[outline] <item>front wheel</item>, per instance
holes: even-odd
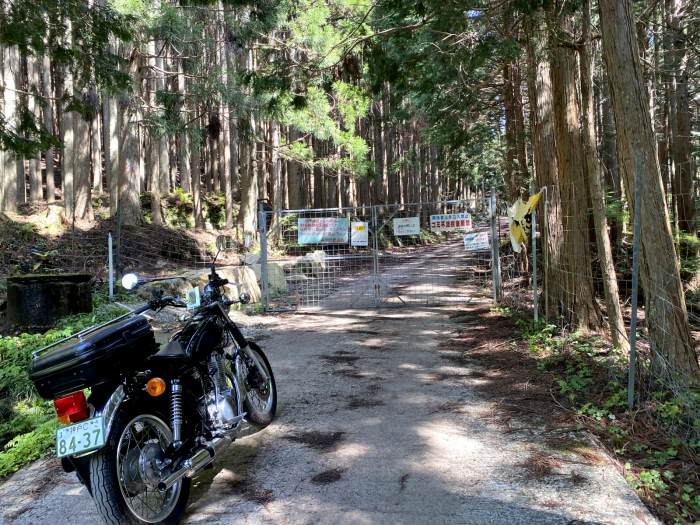
[[[157,485],[159,481],[157,463],[162,460],[165,451],[172,442],[172,434],[167,424],[154,414],[129,414],[125,412],[118,415],[106,446],[90,457],[90,477],[91,491],[98,510],[105,522],[110,525],[157,523],[175,525],[185,509],[189,495],[190,479],[183,478],[166,491],[158,490]]]
[[[251,342],[240,352],[243,364],[243,376],[245,380],[245,386],[247,393],[244,403],[248,421],[261,428],[265,427],[271,423],[276,413],[277,397],[276,385],[272,369],[266,356],[257,344]]]

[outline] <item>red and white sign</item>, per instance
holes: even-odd
[[[472,216],[468,213],[454,213],[450,214],[439,214],[430,216],[430,227],[431,231],[436,233],[443,232],[465,232],[470,231],[473,227]]]

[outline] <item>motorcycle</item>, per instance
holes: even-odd
[[[228,282],[216,273],[216,258],[231,240],[220,236],[217,240],[218,250],[202,294],[191,305],[191,314],[165,345],[159,347],[149,320],[143,315],[147,310],[158,311],[168,306],[186,308],[188,304],[173,296],[156,296],[144,306],[104,324],[94,327],[35,352],[30,367],[30,376],[42,398],[53,400],[60,426],[56,434],[56,452],[66,472],[75,472],[90,493],[102,518],[109,524],[177,523],[187,504],[192,479],[208,466],[234,441],[246,423],[259,428],[267,426],[275,416],[277,401],[276,383],[269,361],[259,346],[245,337],[226,312],[231,305],[250,301],[245,293],[237,301],[229,300],[222,289]],[[127,274],[121,279],[125,288],[133,289],[142,283],[135,274]]]

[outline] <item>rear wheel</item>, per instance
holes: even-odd
[[[248,421],[259,427],[265,427],[271,423],[276,413],[277,397],[276,385],[272,369],[266,356],[257,344],[250,342],[246,348],[242,349],[241,354],[244,369],[245,385],[247,393],[244,403]]]
[[[152,523],[175,524],[185,509],[189,495],[190,481],[184,478],[164,492],[157,489],[159,478],[157,464],[164,457],[164,452],[172,442],[172,434],[167,424],[155,414],[129,414],[125,412],[117,417],[110,433],[109,439],[105,447],[90,457],[90,478],[91,490],[98,510],[105,522],[111,525]]]

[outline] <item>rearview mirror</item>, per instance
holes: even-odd
[[[235,250],[236,247],[234,237],[227,235],[218,235],[216,238],[216,245],[217,249],[225,252]]]
[[[247,304],[250,302],[250,298],[249,294],[245,293],[241,293],[239,297],[239,300],[241,304]]]
[[[126,273],[122,278],[121,283],[124,288],[128,290],[132,290],[138,284],[139,280],[137,275],[133,273]]]

